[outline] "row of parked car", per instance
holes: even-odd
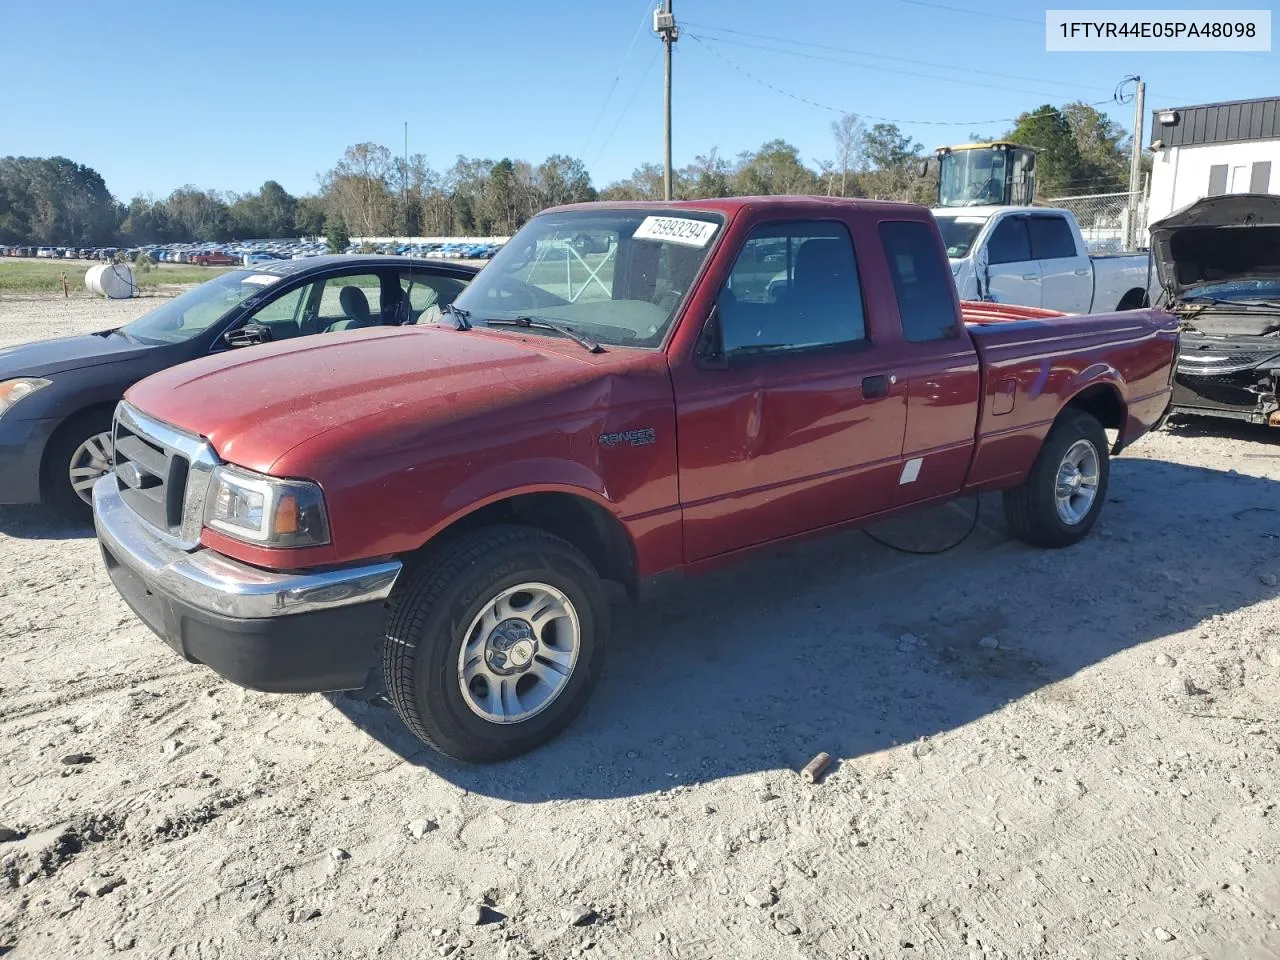
[[[0,246],[0,256],[110,261],[118,257],[131,262],[144,253],[156,262],[185,263],[212,266],[234,266],[259,264],[280,260],[301,259],[330,253],[324,240],[261,240],[227,243],[149,245],[129,248],[97,247]],[[408,243],[391,242],[373,243],[351,242],[343,252],[350,254],[363,253],[444,259],[488,260],[503,246],[500,242],[479,239],[472,241]]]
[[[0,256],[13,257],[64,259],[111,260],[119,253],[119,249],[114,247],[93,247],[89,248],[18,245],[0,246]]]

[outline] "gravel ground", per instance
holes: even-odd
[[[136,621],[108,584],[88,530],[60,526],[36,510],[0,509],[0,846],[0,952],[19,958],[455,957],[898,958],[1280,958],[1277,779],[1280,768],[1280,446],[1267,431],[1197,421],[1148,437],[1115,463],[1107,508],[1093,536],[1074,549],[1044,553],[1009,540],[994,496],[983,500],[980,525],[961,547],[935,557],[904,556],[853,532],[774,552],[703,578],[655,584],[638,608],[619,605],[611,664],[589,708],[567,736],[528,757],[489,768],[463,767],[423,751],[386,707],[343,695],[287,697],[246,692],[180,660]],[[0,300],[0,343],[116,324],[143,304]],[[964,531],[971,501],[876,531],[919,547]],[[819,750],[836,759],[817,785],[796,773]]]

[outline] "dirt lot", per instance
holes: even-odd
[[[0,952],[19,958],[451,957],[906,958],[1280,958],[1277,781],[1280,761],[1280,434],[1197,422],[1147,438],[1115,463],[1108,504],[1095,534],[1076,549],[1043,553],[1008,540],[993,496],[973,537],[942,556],[906,557],[855,532],[776,552],[705,578],[655,586],[638,609],[619,605],[611,665],[588,710],[565,738],[522,760],[480,769],[452,764],[423,751],[386,707],[345,696],[280,697],[246,692],[180,660],[137,622],[107,583],[88,530],[62,527],[35,510],[0,509],[0,820],[21,837],[0,843]],[[119,323],[142,304],[0,300],[0,344]],[[946,543],[967,521],[957,507],[877,533],[916,546]],[[838,758],[824,782],[808,786],[795,772],[820,749]]]

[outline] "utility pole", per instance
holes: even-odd
[[[675,23],[672,8],[672,0],[663,0],[664,5],[654,10],[654,29],[660,37],[665,47],[664,124],[664,199],[672,200],[672,46],[678,39],[678,29]]]
[[[409,170],[408,163],[408,125],[406,120],[404,123],[404,164],[402,172],[402,228],[407,238],[408,232],[407,182]]]
[[[1136,82],[1135,103],[1135,111],[1130,163],[1129,188],[1129,246],[1136,246],[1140,236],[1141,226],[1138,221],[1140,207],[1142,142],[1144,133],[1144,118],[1145,84],[1140,77],[1133,77]]]

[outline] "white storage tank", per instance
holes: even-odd
[[[137,288],[132,268],[126,264],[105,263],[91,267],[85,274],[85,286],[91,293],[113,299],[127,299],[135,295]]]

